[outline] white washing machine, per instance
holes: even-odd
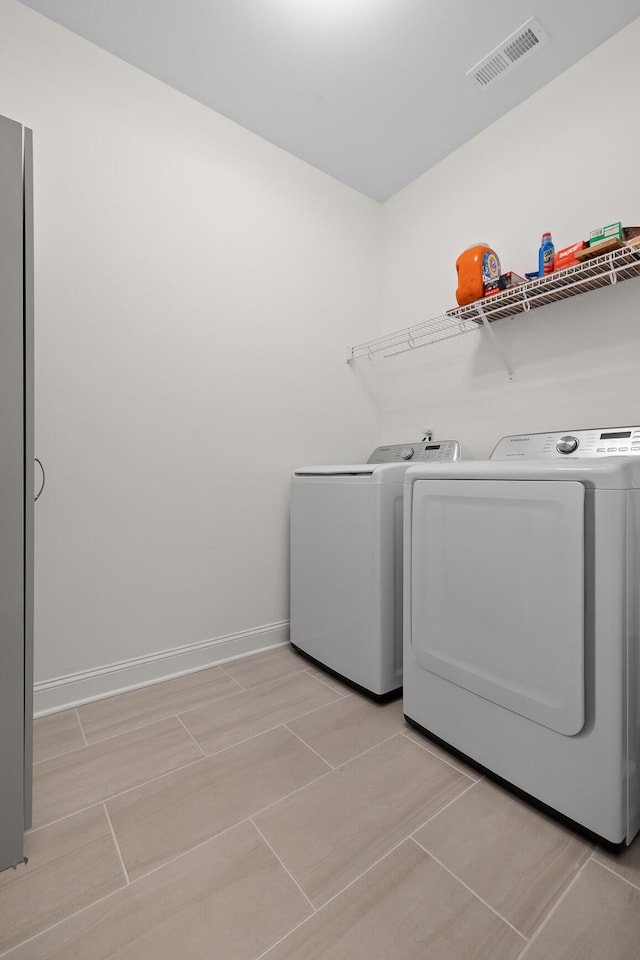
[[[499,442],[488,461],[463,461],[453,471],[447,464],[412,467],[405,476],[405,587],[404,710],[407,720],[447,744],[520,791],[612,845],[629,844],[640,827],[639,746],[640,426],[506,437]]]
[[[402,684],[402,547],[404,474],[411,462],[446,462],[460,459],[459,444],[455,441],[434,441],[376,447],[367,464],[304,467],[293,472],[291,491],[291,642],[301,653],[377,699],[386,699],[398,693]]]

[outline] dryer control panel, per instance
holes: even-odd
[[[613,427],[573,430],[534,434],[508,436],[501,439],[490,456],[490,460],[536,460],[586,458],[598,458],[614,456],[640,456],[640,426]]]
[[[369,458],[368,463],[410,462],[432,462],[455,461],[460,460],[460,446],[458,441],[453,440],[441,441],[422,441],[403,444],[396,444],[377,447]]]

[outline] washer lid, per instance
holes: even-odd
[[[581,482],[585,487],[597,489],[640,489],[640,459],[621,456],[612,456],[598,459],[531,461],[461,461],[455,464],[439,463],[414,465],[405,473],[405,483],[411,484],[420,479],[458,479],[568,480]]]
[[[352,478],[369,479],[373,482],[402,482],[409,465],[406,461],[401,463],[386,463],[370,464],[309,466],[298,468],[293,473],[293,478],[304,478],[311,479],[316,478],[328,479],[332,478],[346,480]]]

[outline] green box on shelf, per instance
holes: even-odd
[[[620,220],[604,227],[597,228],[591,231],[589,237],[589,244],[592,245],[605,239],[608,239],[614,237],[622,241],[623,235],[622,224]]]

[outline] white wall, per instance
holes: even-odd
[[[638,280],[582,297],[495,326],[516,368],[512,384],[481,331],[384,363],[344,364],[344,347],[438,314],[455,303],[455,258],[471,242],[488,241],[499,251],[504,269],[533,270],[541,231],[550,229],[559,248],[614,218],[640,225],[635,61],[640,42],[639,20],[384,205],[378,205],[11,0],[0,0],[0,112],[33,127],[35,145],[36,275],[36,446],[47,469],[47,488],[36,509],[36,701],[43,710],[285,639],[288,613],[288,474],[302,462],[360,461],[379,440],[411,440],[424,424],[463,441],[469,455],[485,456],[497,437],[510,432],[640,420]]]
[[[426,319],[455,306],[455,261],[460,252],[475,242],[488,242],[499,254],[503,269],[524,273],[537,268],[537,251],[542,232],[551,229],[557,250],[587,236],[592,228],[621,219],[625,225],[640,225],[640,180],[636,172],[640,147],[636,75],[640,19],[391,199],[384,207],[384,325],[386,333]],[[434,423],[440,436],[459,438],[472,456],[487,456],[496,440],[507,433],[640,422],[640,280],[632,280],[615,289],[605,289],[496,324],[495,329],[516,368],[512,383],[481,330],[380,364],[370,392],[384,405],[383,441],[415,439],[421,426]],[[476,95],[491,97],[491,88]]]
[[[36,332],[36,449],[47,470],[47,487],[37,506],[35,672],[40,688],[53,678],[82,675],[76,684],[54,685],[38,703],[42,709],[171,672],[285,638],[288,613],[288,490],[290,469],[305,462],[359,461],[379,440],[380,413],[344,358],[347,344],[372,337],[379,319],[380,209],[377,204],[11,0],[0,0],[0,112],[33,128],[35,148]],[[192,660],[175,658],[150,667],[159,650],[190,649]],[[103,666],[138,658],[140,669],[101,674]],[[206,640],[229,637],[240,641],[210,649]]]

